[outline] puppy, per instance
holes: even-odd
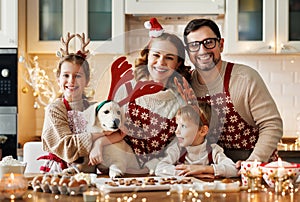
[[[115,102],[113,101],[102,101],[104,102],[94,104],[84,111],[84,115],[87,119],[88,122],[87,127],[87,131],[90,132],[98,132],[109,131],[114,132],[120,129],[123,119],[120,106]]]
[[[87,130],[89,132],[98,132],[109,131],[114,132],[118,130],[123,126],[124,120],[123,114],[120,107],[116,102],[112,101],[102,101],[104,102],[94,104],[84,111],[84,116],[88,119]],[[120,142],[108,145],[103,148],[103,161],[102,166],[109,168],[109,175],[111,178],[120,177],[126,172],[127,167],[137,167],[137,165],[129,165],[136,161],[130,160],[130,156],[134,156],[131,148],[126,142],[122,140]]]

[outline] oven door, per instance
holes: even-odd
[[[17,72],[18,68],[17,59],[17,49],[8,49],[0,48],[0,106],[17,106]]]

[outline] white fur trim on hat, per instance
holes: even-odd
[[[164,30],[163,29],[161,30],[150,30],[149,32],[149,36],[152,37],[159,37],[163,34]]]

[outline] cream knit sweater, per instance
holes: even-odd
[[[179,107],[185,103],[178,93],[174,92],[170,89],[166,89],[168,90],[158,92],[158,93],[143,96],[137,99],[136,100],[136,104],[137,104],[151,111],[160,115],[161,116],[171,119],[174,117]],[[155,158],[145,163],[145,166],[151,171],[155,171],[156,166],[160,160]]]
[[[283,125],[282,120],[276,105],[263,80],[257,71],[247,66],[239,64],[234,64],[229,85],[229,90],[234,107],[241,117],[249,124],[253,126],[256,125],[259,129],[259,138],[253,151],[247,160],[267,161],[272,153],[277,148],[277,144],[283,135]],[[202,85],[198,82],[196,69],[192,73],[192,82],[191,84],[195,92],[197,97],[202,97],[208,94],[212,95],[223,91],[223,85],[225,72],[225,68],[228,62],[222,61],[222,68],[220,72],[220,76],[212,83],[206,85]]]

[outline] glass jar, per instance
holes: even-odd
[[[11,174],[6,174],[2,177],[1,181],[0,192],[6,198],[11,199],[15,199],[20,198],[26,193],[28,186],[28,182],[26,178],[25,178],[23,174],[9,173]]]

